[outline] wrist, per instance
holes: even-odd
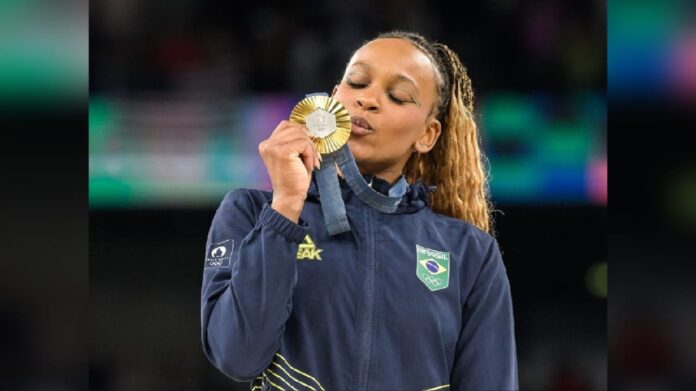
[[[304,199],[295,197],[274,196],[271,204],[271,208],[273,209],[295,223],[298,223],[304,204]]]

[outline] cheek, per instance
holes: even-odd
[[[423,129],[424,125],[424,120],[420,114],[414,110],[401,110],[396,112],[391,116],[390,121],[391,125],[389,135],[398,145],[405,145],[413,143]]]
[[[346,107],[348,107],[348,104],[350,100],[350,90],[340,85],[333,96],[333,98],[340,102],[342,104]]]

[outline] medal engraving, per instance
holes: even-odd
[[[323,155],[331,153],[336,151],[344,145],[349,139],[351,131],[351,123],[349,113],[341,103],[331,97],[320,95],[313,95],[305,98],[297,104],[290,114],[290,120],[306,126],[313,135],[312,140],[317,151]]]
[[[332,114],[322,109],[318,109],[306,116],[306,126],[315,137],[325,138],[336,131],[336,117]]]

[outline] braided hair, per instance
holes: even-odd
[[[430,58],[434,66],[437,79],[437,98],[430,113],[441,122],[442,128],[440,138],[431,151],[425,154],[415,153],[408,160],[404,168],[404,174],[409,182],[421,181],[437,187],[437,191],[430,194],[430,204],[433,211],[469,222],[484,231],[493,235],[493,219],[491,214],[492,206],[488,187],[487,160],[480,146],[480,137],[474,117],[474,94],[471,80],[458,55],[445,44],[429,41],[421,35],[413,32],[394,31],[380,34],[374,39],[393,38],[407,40]]]

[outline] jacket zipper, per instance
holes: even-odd
[[[360,364],[357,379],[357,390],[367,390],[368,377],[370,365],[370,360],[372,343],[374,298],[375,258],[374,215],[375,211],[371,208],[366,208],[367,214],[367,223],[366,236],[367,248],[367,276],[365,282],[365,296],[364,305],[365,314],[363,318],[364,322],[362,326],[363,333],[360,342]]]

